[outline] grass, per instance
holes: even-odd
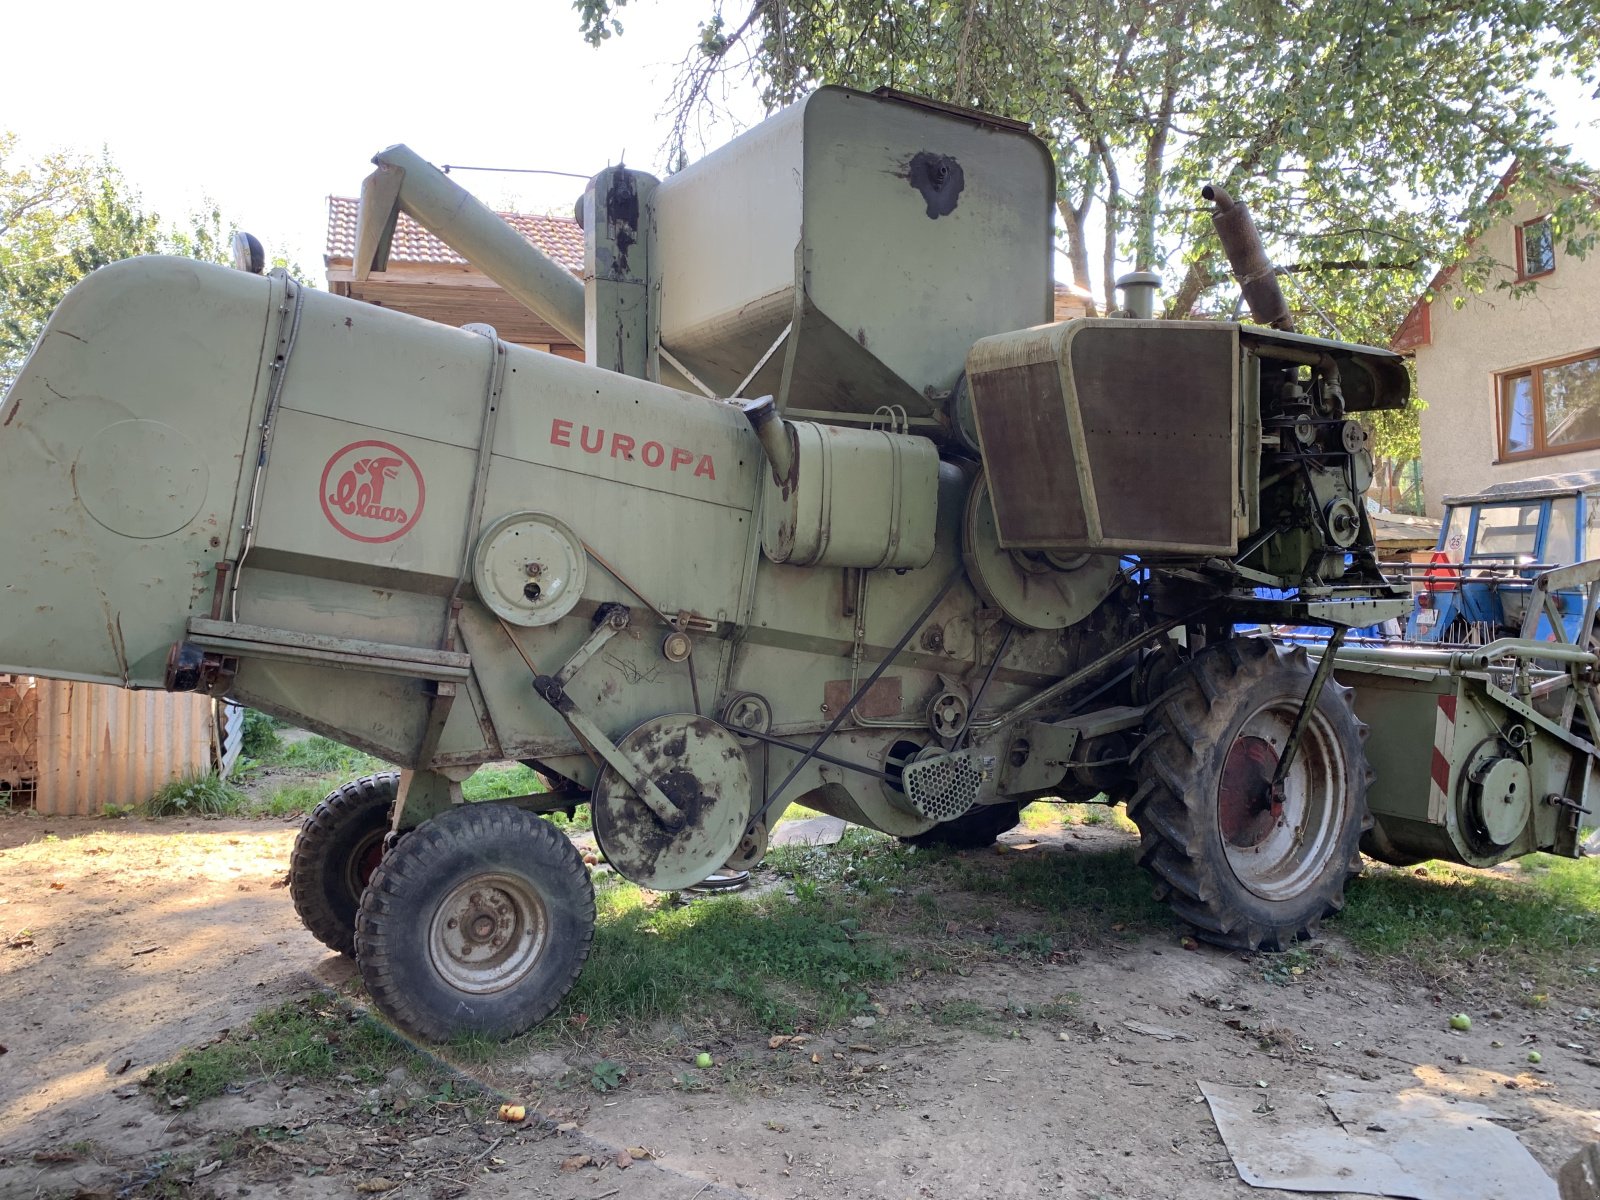
[[[399,1066],[427,1085],[439,1070],[369,1016],[351,1019],[329,995],[319,995],[295,1000],[259,1013],[245,1028],[228,1032],[210,1045],[187,1051],[172,1063],[153,1069],[142,1082],[172,1107],[186,1107],[259,1081],[282,1078],[322,1082],[337,1080],[368,1086],[380,1083],[388,1072]]]
[[[250,803],[243,815],[282,818],[290,818],[307,813],[323,800],[331,790],[348,781],[343,778],[330,777],[309,782],[288,783],[273,789]]]
[[[802,1025],[833,1025],[868,1008],[870,986],[897,977],[904,957],[877,934],[863,930],[847,895],[821,895],[803,901],[776,894],[755,898],[711,897],[688,905],[649,904],[643,891],[612,876],[597,881],[599,929],[589,963],[557,1016],[580,1027],[634,1026],[680,1015],[688,1006],[703,1004],[726,1012],[730,1005],[763,1029],[786,1032]]]
[[[333,789],[357,777],[393,770],[392,764],[319,735],[287,744],[280,740],[260,758],[251,760],[243,773],[248,776],[263,773],[302,776],[272,783],[236,810],[242,815],[288,818],[309,812]],[[482,767],[463,783],[464,798],[471,802],[519,797],[546,791],[544,782],[532,769],[520,764]],[[586,809],[571,819],[562,814],[553,814],[550,819],[566,832],[584,831],[590,828]]]
[[[145,802],[144,808],[147,815],[152,817],[232,814],[239,811],[247,799],[244,793],[221,779],[214,772],[204,775],[192,775],[170,782],[162,787]]]
[[[389,765],[372,756],[321,736],[314,737],[282,746],[276,753],[261,761],[263,765],[286,771],[335,772],[344,777],[355,777],[389,769]]]
[[[951,867],[955,884],[977,895],[1007,896],[1016,908],[1040,910],[1059,932],[1091,933],[1107,928],[1118,933],[1133,929],[1154,929],[1171,923],[1170,913],[1152,898],[1150,878],[1135,863],[1132,848],[1091,854],[1033,854],[1010,857],[1006,871],[995,871],[970,860],[955,859]]]
[[[519,797],[546,791],[543,781],[530,767],[520,764],[510,766],[489,766],[481,767],[463,783],[463,796],[469,802]]]
[[[1540,854],[1519,860],[1513,873],[1478,871],[1436,862],[1403,869],[1374,866],[1348,889],[1345,912],[1329,924],[1361,950],[1373,955],[1398,956],[1430,970],[1471,968],[1496,964],[1533,980],[1536,986],[1576,985],[1592,991],[1600,982],[1600,859],[1571,860]]]

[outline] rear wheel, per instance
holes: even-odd
[[[998,837],[1016,827],[1020,822],[1021,805],[1017,803],[1002,803],[974,807],[961,816],[938,824],[922,833],[901,838],[904,843],[920,847],[945,847],[955,849],[975,849],[987,847],[995,842]]]
[[[1366,730],[1354,714],[1352,692],[1329,680],[1319,697],[1281,790],[1274,794],[1270,783],[1314,673],[1302,648],[1285,650],[1262,638],[1240,637],[1202,651],[1173,678],[1170,688],[1152,707],[1135,763],[1140,787],[1127,809],[1141,831],[1140,861],[1157,879],[1156,894],[1207,941],[1241,949],[1280,949],[1314,933],[1320,919],[1343,908],[1345,883],[1360,871],[1359,840],[1371,823],[1365,800],[1371,773],[1361,746]]]
[[[306,928],[325,946],[347,956],[354,954],[354,928],[361,895],[383,855],[384,840],[389,830],[391,810],[398,790],[398,774],[391,772],[361,778],[332,791],[305,819],[292,851],[289,878],[291,896],[296,910]]]
[[[376,1005],[400,1027],[427,1040],[442,1041],[466,1032],[504,1039],[525,1031],[545,1019],[572,987],[588,955],[595,926],[595,900],[589,873],[572,843],[546,820],[507,804],[479,803],[460,806],[422,823],[386,855],[363,896],[356,929],[356,957],[364,981]]]

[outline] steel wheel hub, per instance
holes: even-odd
[[[1298,701],[1279,701],[1263,706],[1248,717],[1229,746],[1218,784],[1218,827],[1228,865],[1244,887],[1267,900],[1284,900],[1299,897],[1324,869],[1338,845],[1348,806],[1350,764],[1346,762],[1335,730],[1322,713],[1313,711],[1287,776],[1276,790],[1271,784],[1298,709]]]
[[[543,900],[525,881],[509,875],[493,874],[474,878],[456,887],[437,908],[429,929],[429,954],[433,967],[446,982],[459,990],[479,994],[499,991],[516,985],[530,973],[544,953],[549,937],[549,921]]]
[[[349,857],[346,869],[346,883],[352,895],[359,898],[382,859],[384,851],[384,840],[387,830],[381,828],[363,839]]]

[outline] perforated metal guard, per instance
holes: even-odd
[[[924,816],[937,821],[951,820],[966,813],[977,801],[981,787],[994,761],[992,757],[963,752],[911,763],[904,768],[902,782],[905,794],[913,808]]]

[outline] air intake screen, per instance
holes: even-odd
[[[1237,330],[1232,325],[1107,320],[1074,322],[985,339],[975,346],[967,362],[973,406],[1002,544],[1013,548],[1174,553],[1231,553],[1236,547],[1235,511],[1238,491]]]

